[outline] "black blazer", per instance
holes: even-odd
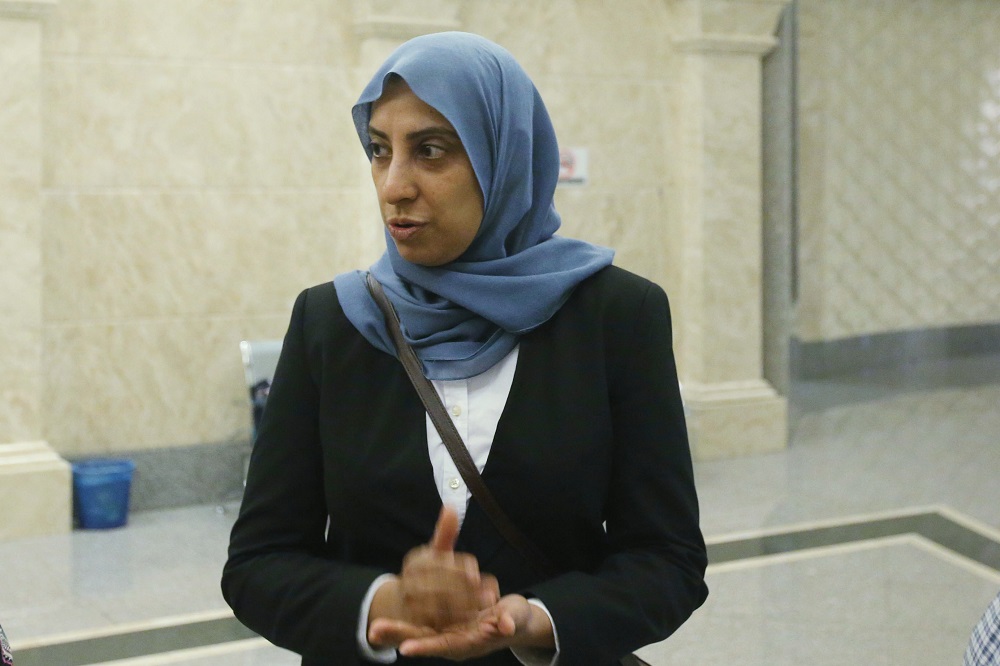
[[[473,499],[459,535],[458,549],[475,554],[483,571],[497,575],[502,593],[518,592],[541,600],[552,614],[560,641],[562,666],[602,666],[641,646],[667,638],[705,600],[706,551],[700,530],[691,462],[672,351],[669,309],[665,293],[652,282],[611,266],[581,283],[553,318],[521,339],[517,369],[482,477],[510,516],[549,556],[562,573],[547,579],[508,546]],[[397,359],[373,348],[346,319],[331,283],[305,290],[296,302],[251,459],[244,501],[233,531],[222,583],[225,597],[241,622],[276,644],[304,655],[303,665],[359,665],[356,636],[360,602],[376,575],[398,571],[406,551],[429,540],[441,505],[428,456],[423,406]],[[519,664],[507,649],[469,664]],[[398,663],[447,663],[402,658]]]

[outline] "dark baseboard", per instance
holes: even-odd
[[[131,459],[136,465],[131,488],[130,511],[143,511],[213,503],[225,503],[239,500],[242,495],[245,464],[250,452],[250,443],[246,441],[231,442],[174,447],[137,451],[116,452],[113,457]]]
[[[877,334],[817,342],[803,342],[793,337],[790,346],[792,379],[809,380],[863,372],[870,369],[886,369],[901,368],[918,362],[962,358],[981,355],[1000,354],[1000,324],[980,325],[948,328],[916,330]]]

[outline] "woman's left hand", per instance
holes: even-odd
[[[551,623],[543,610],[528,603],[524,596],[514,594],[505,596],[494,606],[481,612],[475,620],[447,628],[437,633],[429,632],[426,627],[419,627],[403,622],[387,620],[376,620],[371,627],[371,632],[377,634],[383,643],[397,643],[403,656],[440,657],[458,661],[482,656],[501,649],[515,647],[554,649],[554,641]]]

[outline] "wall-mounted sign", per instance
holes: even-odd
[[[560,150],[560,168],[558,181],[559,185],[582,185],[586,184],[588,177],[588,153],[586,148],[564,148]]]

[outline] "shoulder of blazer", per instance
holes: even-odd
[[[600,270],[579,284],[563,307],[576,308],[595,308],[605,317],[630,319],[638,311],[651,293],[660,298],[667,298],[660,285],[629,271],[613,265]]]
[[[606,295],[623,296],[633,295],[641,298],[651,288],[659,286],[648,279],[617,266],[611,265],[600,270],[582,282],[578,286],[575,292],[581,292],[595,291]]]
[[[357,359],[358,354],[372,353],[377,354],[381,353],[369,344],[347,317],[339,301],[333,281],[306,288],[297,298],[291,327],[297,330],[308,358],[315,382],[320,383],[321,369],[333,369]]]
[[[306,345],[314,349],[319,346],[353,343],[355,337],[362,341],[364,339],[347,317],[340,303],[334,283],[330,281],[306,289],[298,296],[297,307],[302,309],[299,314],[303,337]]]
[[[304,300],[303,324],[308,328],[312,323],[334,320],[338,318],[347,319],[337,297],[336,289],[333,282],[329,281],[305,289],[298,298]]]

